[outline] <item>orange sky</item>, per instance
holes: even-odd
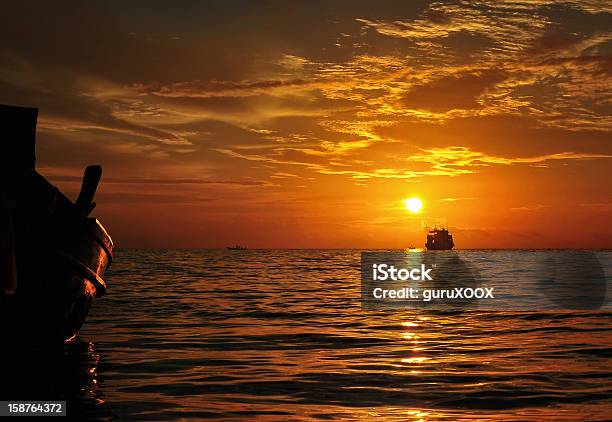
[[[459,248],[576,247],[612,247],[611,128],[612,16],[609,2],[588,1],[560,4],[545,1],[473,3],[393,2],[343,2],[339,3],[233,2],[186,2],[176,7],[164,3],[75,5],[12,5],[13,12],[30,18],[8,22],[0,42],[0,103],[39,107],[38,169],[74,198],[83,167],[96,162],[105,166],[95,215],[103,220],[120,247],[219,247],[238,243],[253,247],[390,247],[422,246],[425,226],[449,224]],[[426,206],[418,216],[407,213],[401,201],[409,196],[419,196]]]

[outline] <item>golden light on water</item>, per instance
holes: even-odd
[[[422,201],[418,198],[416,197],[412,197],[405,200],[405,205],[406,209],[412,213],[417,213],[422,209],[423,205]]]

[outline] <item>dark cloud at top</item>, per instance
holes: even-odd
[[[384,1],[380,2],[358,1],[334,4],[322,1],[308,2],[257,1],[253,2],[231,1],[188,1],[177,4],[166,2],[96,2],[87,4],[80,2],[12,2],[3,7],[3,15],[14,19],[4,19],[0,41],[0,50],[28,60],[35,66],[67,67],[126,83],[172,82],[199,79],[213,79],[238,80],[246,78],[253,71],[254,58],[287,52],[327,61],[350,59],[353,50],[345,51],[334,46],[341,33],[352,33],[356,35],[360,27],[353,19],[364,16],[386,19],[395,19],[406,15],[418,14],[427,7],[424,1],[404,2]]]

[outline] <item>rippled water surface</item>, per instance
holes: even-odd
[[[360,308],[359,250],[244,251],[200,250],[120,250],[107,278],[109,287],[107,296],[96,301],[78,342],[70,348],[80,366],[84,412],[104,418],[117,417],[149,420],[189,418],[248,419],[368,419],[379,416],[401,420],[447,420],[487,418],[498,420],[604,420],[612,418],[612,313],[599,311],[547,312],[501,312],[409,310],[379,311]],[[500,273],[511,266],[513,255],[527,252],[480,251],[482,258],[499,262]]]

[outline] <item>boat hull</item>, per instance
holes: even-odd
[[[105,292],[106,285],[101,277],[112,260],[112,242],[101,224],[96,219],[84,219],[67,227],[55,221],[38,226],[34,224],[16,224],[15,228],[17,268],[18,280],[16,293],[12,295],[4,295],[1,300],[0,312],[4,321],[9,321],[6,339],[11,342],[48,344],[69,340],[74,337],[86,319],[94,298],[102,296]]]
[[[447,246],[443,247],[439,246],[428,246],[426,245],[427,250],[435,250],[439,251],[448,250],[452,250],[453,248],[453,246]]]

